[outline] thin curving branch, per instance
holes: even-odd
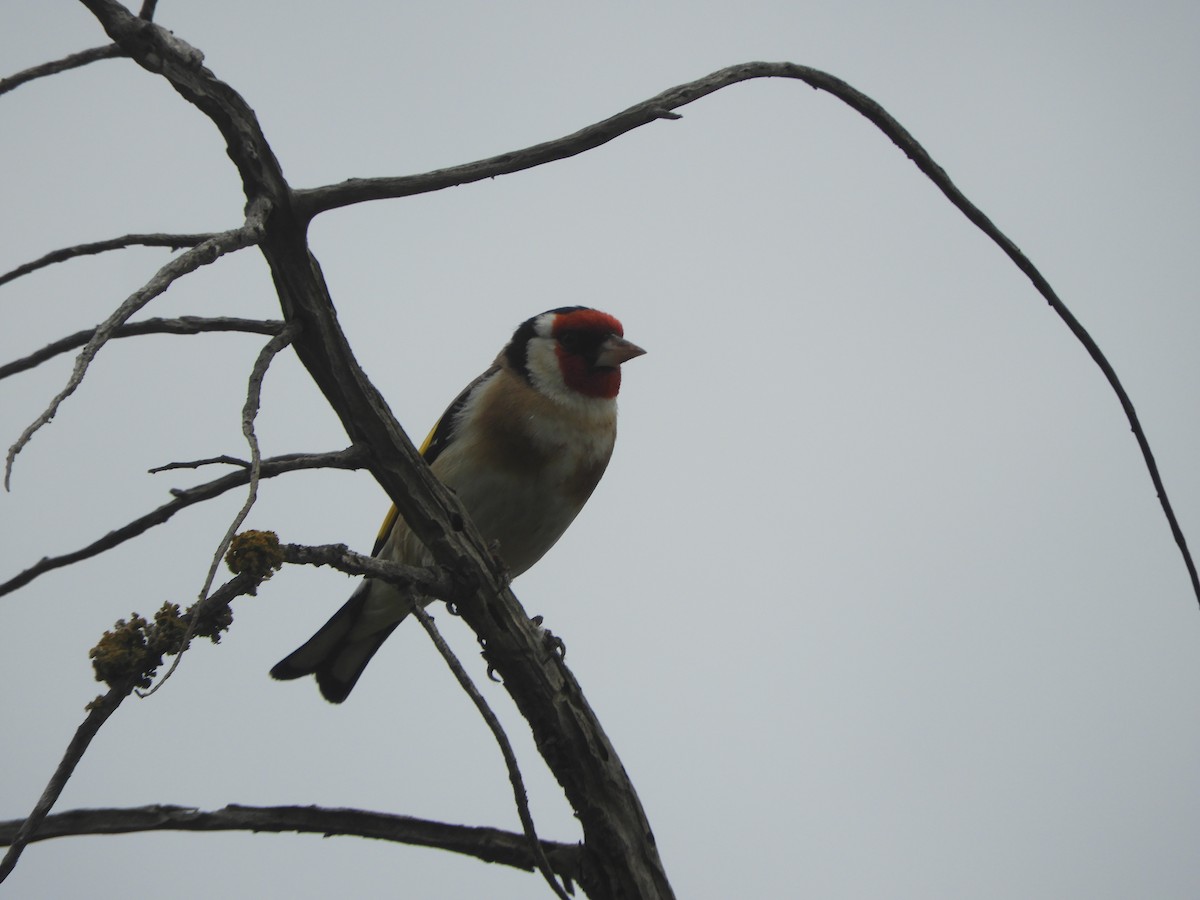
[[[131,316],[166,290],[177,279],[232,252],[257,244],[262,239],[264,219],[268,211],[266,203],[250,204],[245,223],[239,227],[219,234],[199,244],[163,266],[143,287],[133,293],[98,327],[77,358],[73,372],[67,384],[37,419],[27,427],[8,451],[5,468],[4,487],[9,490],[12,468],[16,457],[36,432],[52,420],[62,402],[74,392],[82,381],[92,360],[116,330]]]
[[[1133,432],[1171,532],[1180,551],[1196,598],[1200,603],[1200,576],[1160,475],[1150,444],[1131,400],[1116,373],[1094,339],[1063,302],[1034,264],[955,184],[918,141],[877,102],[830,73],[792,63],[751,62],[722,69],[700,79],[672,88],[605,120],[558,139],[467,164],[412,176],[348,180],[340,184],[299,191],[295,195],[295,207],[307,219],[327,210],[361,202],[424,193],[508,174],[579,154],[610,141],[638,127],[660,119],[680,118],[672,111],[730,85],[758,78],[785,78],[799,80],[835,96],[876,125],[974,225],[986,234],[1021,270],[1081,344],[1104,375],[1119,402]]]
[[[291,832],[336,836],[353,836],[440,849],[528,871],[536,867],[525,835],[495,828],[458,825],[405,816],[353,809],[306,806],[252,807],[233,804],[212,812],[172,805],[153,805],[144,807],[73,810],[47,816],[28,843],[60,837],[164,831],[212,832],[216,831]],[[544,840],[539,843],[554,872],[567,879],[578,880],[579,845]],[[0,846],[12,843],[23,820],[0,822]]]
[[[192,488],[172,490],[174,499],[125,525],[111,531],[103,537],[80,549],[60,556],[45,557],[32,566],[0,584],[0,596],[13,592],[45,573],[95,556],[168,521],[174,514],[187,507],[213,498],[248,483],[250,479],[250,468],[245,468]],[[259,478],[271,478],[287,472],[318,468],[357,469],[365,467],[365,455],[360,448],[352,447],[340,451],[317,454],[287,454],[263,460]]]
[[[251,452],[248,495],[243,505],[235,515],[214,552],[207,575],[199,594],[200,603],[206,602],[219,567],[237,532],[257,501],[259,483],[262,467],[262,459],[254,423],[260,408],[262,385],[268,368],[277,355],[290,344],[300,329],[299,323],[291,322],[265,344],[253,364],[247,386],[247,396],[242,413],[242,431]],[[168,671],[143,696],[151,696],[168,681],[178,668],[200,621],[199,617],[191,617],[183,638],[181,649],[174,657]]]
[[[54,264],[82,256],[99,254],[108,251],[136,246],[164,247],[174,250],[191,247],[215,237],[217,233],[172,233],[130,234],[101,241],[80,244],[55,250],[37,259],[21,265],[0,276],[0,285]]]
[[[569,900],[566,890],[558,882],[544,853],[529,809],[527,793],[517,759],[510,742],[499,721],[449,646],[442,637],[432,618],[419,603],[413,606],[413,613],[484,720],[500,749],[505,762],[514,796],[514,800],[527,842],[539,871],[554,893],[562,900]]]
[[[76,68],[101,60],[128,56],[129,54],[115,43],[105,46],[93,48],[75,53],[60,59],[31,67],[0,80],[0,96],[21,85],[42,77],[46,77]]]
[[[270,335],[279,333],[284,323],[279,320],[260,320],[232,317],[209,317],[185,316],[171,319],[155,318],[126,323],[115,329],[110,338],[114,339],[151,334],[191,335],[210,332],[238,332]],[[54,357],[86,345],[96,334],[96,327],[80,331],[60,339],[27,356],[0,366],[0,379],[31,369]]]

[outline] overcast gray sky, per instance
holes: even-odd
[[[1023,276],[875,129],[837,101],[795,82],[739,84],[579,158],[472,186],[325,214],[311,237],[358,358],[417,440],[526,316],[570,302],[608,309],[649,353],[626,368],[619,445],[606,478],[572,531],[514,588],[529,611],[544,614],[635,781],[680,898],[1194,898],[1200,891],[1200,612],[1129,429],[1101,374]],[[1199,7],[1194,3],[467,3],[257,4],[163,0],[157,15],[253,105],[290,181],[300,187],[453,165],[560,136],[708,71],[748,59],[788,60],[832,71],[882,103],[1037,264],[1108,354],[1137,405],[1183,527],[1200,549],[1200,341]],[[234,628],[218,647],[197,645],[162,692],[124,705],[99,735],[57,807],[322,803],[517,828],[501,759],[483,725],[418,628],[406,626],[386,645],[344,707],[326,705],[310,682],[273,683],[266,670],[328,617],[353,587],[339,573],[294,568],[236,605]],[[120,59],[33,83],[0,98],[0,271],[65,245],[133,232],[219,230],[240,224],[243,196],[215,128],[160,80]],[[47,555],[78,548],[216,473],[145,473],[168,461],[244,452],[239,411],[259,338],[215,335],[127,339],[105,348],[82,387],[22,453],[0,508],[2,580]],[[345,838],[169,834],[63,840],[31,846],[5,887],[12,897],[321,897],[528,898],[546,890],[536,877],[432,851]],[[98,559],[45,576],[0,602],[0,818],[27,814],[96,692],[86,651],[116,618],[196,595],[215,545],[243,498],[228,495]],[[0,362],[99,321],[170,256],[146,249],[69,262],[3,287]],[[367,474],[298,474],[267,483],[248,524],[305,544],[341,541],[368,550],[387,502]],[[265,454],[340,449],[347,441],[303,370],[285,355],[269,371],[258,432]],[[279,315],[264,264],[248,250],[174,285],[145,315]],[[5,4],[0,32],[1,75],[106,41],[79,3]],[[519,748],[542,836],[574,841],[579,831],[501,688],[488,685],[466,626],[441,613],[438,620],[483,683]],[[9,444],[67,380],[70,357],[0,382],[2,443]]]

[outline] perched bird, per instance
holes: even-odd
[[[592,494],[610,459],[616,435],[616,401],[621,379],[621,364],[646,352],[624,338],[621,323],[611,315],[586,307],[564,307],[539,314],[520,325],[491,367],[463,390],[434,426],[420,451],[435,476],[455,492],[484,538],[498,543],[498,553],[514,578],[532,566],[555,544]],[[428,604],[429,598],[414,597],[384,582],[366,577],[347,602],[312,638],[270,670],[276,679],[293,679],[314,673],[323,696],[335,704],[345,700],[375,652],[418,602]],[[392,506],[372,550],[374,556],[414,566],[431,565],[432,557]]]

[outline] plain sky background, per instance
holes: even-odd
[[[732,87],[581,157],[484,183],[322,215],[310,234],[355,352],[416,440],[529,314],[570,303],[614,312],[648,355],[627,366],[617,453],[595,497],[559,545],[514,587],[528,611],[544,614],[635,781],[679,898],[1192,898],[1200,894],[1200,613],[1131,433],[1102,375],[1025,279],[879,132],[840,103],[797,82],[755,82]],[[1200,252],[1200,6],[1193,2],[258,3],[162,1],[156,20],[206,53],[206,64],[248,99],[295,187],[441,168],[555,138],[727,64],[783,59],[827,69],[875,98],[912,131],[964,190],[1035,261],[1108,354],[1137,405],[1183,527],[1200,550]],[[236,604],[234,628],[219,646],[197,645],[153,699],[127,702],[102,731],[56,807],[325,803],[517,829],[500,753],[418,627],[395,634],[344,707],[326,705],[311,682],[273,683],[266,671],[326,619],[353,587],[340,573],[296,567]],[[220,230],[240,224],[243,196],[215,128],[163,82],[123,59],[34,82],[0,98],[0,271],[66,245],[138,231]],[[145,473],[166,462],[244,451],[238,416],[259,337],[210,335],[127,339],[106,347],[81,388],[22,453],[0,508],[2,578],[99,537],[220,471]],[[14,897],[521,898],[547,895],[538,877],[439,852],[347,838],[241,834],[80,837],[30,846],[3,893]],[[0,602],[0,818],[27,815],[96,692],[86,652],[115,619],[193,597],[242,494],[229,494],[99,558],[46,576]],[[62,264],[2,288],[1,361],[101,320],[170,256],[142,248]],[[294,542],[370,546],[387,501],[365,473],[305,473],[268,481],[248,523]],[[258,432],[265,454],[341,449],[347,440],[301,367],[285,355],[269,371]],[[246,250],[176,284],[145,315],[279,315],[262,258]],[[7,3],[0,14],[3,75],[107,40],[78,3]],[[470,633],[444,612],[439,617],[516,740],[542,836],[574,841],[579,830],[501,688],[487,684]],[[71,356],[0,382],[3,444],[10,444],[68,378]]]

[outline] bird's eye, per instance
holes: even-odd
[[[583,337],[579,331],[563,331],[556,336],[559,344],[569,353],[576,353],[580,351],[583,345]]]

